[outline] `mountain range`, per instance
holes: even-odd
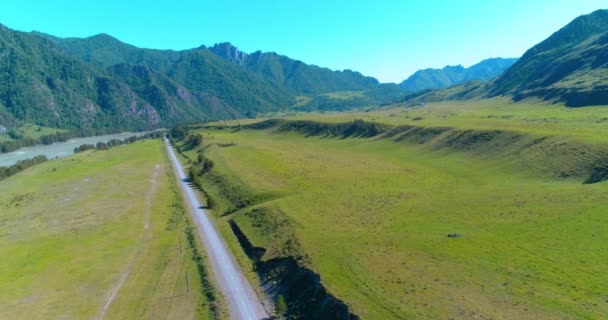
[[[402,96],[402,91],[395,85],[382,85],[375,79],[350,70],[334,71],[308,64],[273,53],[256,52],[249,55],[226,43],[180,51],[143,49],[122,42],[106,34],[102,34],[87,38],[60,38],[38,32],[24,33],[0,26],[0,124],[7,126],[20,122],[62,128],[101,127],[133,129],[140,129],[171,125],[176,123],[212,119],[228,119],[254,116],[259,113],[278,111],[296,107],[306,110],[329,108],[349,108],[388,101],[385,97],[392,99]],[[359,92],[350,99],[337,99],[338,104],[319,104],[314,102],[325,99],[331,92]]]
[[[473,80],[478,81],[487,81],[500,75],[518,60],[517,58],[490,58],[482,61],[470,67],[465,68],[461,65],[451,66],[447,66],[441,69],[424,69],[416,72],[399,85],[404,90],[412,93],[430,89],[442,89]]]
[[[417,103],[425,101],[452,100],[506,96],[518,101],[528,98],[540,99],[555,103],[563,103],[568,106],[575,107],[594,105],[608,105],[608,10],[598,10],[590,14],[578,17],[545,40],[531,48],[514,64],[498,77],[485,83],[471,82],[447,89],[428,92],[408,97],[409,103]]]
[[[600,10],[577,18],[542,42],[528,50],[520,59],[489,59],[469,68],[449,66],[440,70],[428,69],[419,71],[399,85],[382,83],[352,70],[336,71],[312,65],[272,52],[244,53],[228,42],[181,51],[144,49],[127,44],[105,34],[84,38],[60,38],[38,32],[18,32],[0,24],[0,127],[9,129],[25,123],[68,129],[83,128],[146,129],[194,121],[251,117],[265,113],[291,110],[304,111],[349,110],[405,100],[411,103],[437,100],[483,98],[507,96],[516,101],[531,97],[573,106],[608,104],[608,10]],[[406,93],[424,90],[406,97]]]

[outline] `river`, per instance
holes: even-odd
[[[0,153],[0,166],[8,167],[14,164],[18,161],[32,158],[38,155],[44,155],[49,159],[68,156],[74,154],[74,148],[75,148],[83,144],[92,144],[94,145],[99,142],[107,142],[113,139],[118,139],[122,140],[132,136],[140,136],[145,134],[147,132],[139,132],[137,133],[127,132],[105,135],[71,139],[65,142],[60,142],[49,145],[38,145],[29,147],[25,147],[9,153]]]

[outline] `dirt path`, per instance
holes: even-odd
[[[161,167],[158,163],[155,167],[153,175],[151,180],[149,180],[152,184],[145,201],[145,216],[144,229],[148,229],[150,227],[150,223],[151,207],[154,196],[156,194],[157,190],[157,180],[160,170]]]
[[[157,180],[160,172],[161,167],[158,163],[154,169],[151,179],[149,181],[151,185],[145,200],[145,204],[143,232],[137,241],[135,252],[129,262],[129,263],[112,289],[106,297],[103,307],[95,319],[100,320],[104,318],[108,310],[122,286],[128,277],[132,269],[133,263],[141,253],[141,249],[143,246],[143,240],[151,236],[151,231],[149,231],[150,226],[151,208],[153,200],[158,188]]]
[[[128,276],[131,270],[132,265],[131,261],[126,270],[122,272],[121,276],[119,280],[114,286],[110,294],[106,299],[105,303],[102,309],[96,318],[98,320],[100,320],[104,318],[107,311],[112,303],[118,292],[124,283]]]
[[[268,314],[264,309],[261,301],[248,281],[239,265],[236,262],[223,239],[204,209],[196,194],[196,191],[188,185],[187,178],[182,165],[177,158],[173,149],[170,145],[169,141],[165,139],[166,146],[169,157],[175,169],[178,182],[186,200],[188,210],[191,214],[196,225],[199,236],[203,243],[209,259],[212,272],[217,282],[219,289],[223,294],[228,302],[230,315],[232,319],[239,319],[256,320],[268,318]]]

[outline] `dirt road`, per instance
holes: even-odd
[[[188,209],[191,213],[208,256],[212,271],[220,290],[226,298],[229,305],[231,318],[236,319],[247,319],[256,320],[268,318],[268,315],[264,309],[261,301],[239,267],[213,223],[208,216],[196,194],[196,191],[188,184],[186,175],[182,165],[179,161],[169,141],[165,139],[166,148],[173,166],[175,169],[178,182],[186,200]]]

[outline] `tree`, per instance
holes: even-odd
[[[182,126],[177,126],[173,128],[172,128],[169,133],[171,137],[172,138],[178,140],[182,140],[186,137],[187,133],[187,130]]]
[[[187,145],[188,145],[192,148],[198,147],[199,146],[203,144],[203,139],[201,135],[199,134],[191,134],[189,135],[188,136]]]
[[[201,173],[203,174],[211,170],[214,166],[214,162],[211,160],[207,158],[204,158]]]
[[[99,150],[105,150],[109,149],[107,144],[103,142],[98,142],[96,145],[96,149]]]
[[[89,144],[84,144],[77,147],[74,149],[74,153],[76,153],[83,152],[83,151],[95,149],[95,145]]]

